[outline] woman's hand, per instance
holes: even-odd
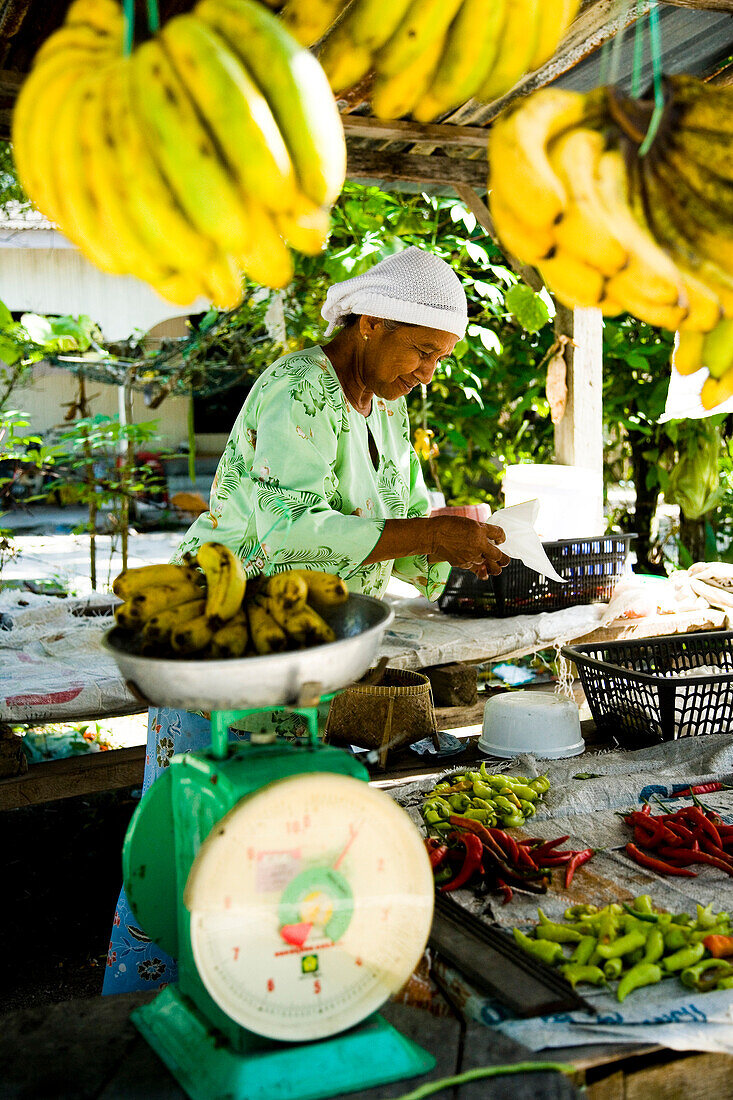
[[[483,580],[490,574],[498,575],[511,559],[500,550],[498,545],[505,540],[505,534],[500,527],[464,517],[448,516],[437,516],[429,520],[432,546],[430,560],[448,562],[454,566],[472,571]]]

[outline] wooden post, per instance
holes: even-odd
[[[602,484],[603,470],[602,348],[603,319],[601,311],[595,308],[570,310],[558,305],[555,320],[555,334],[571,337],[566,347],[567,379],[568,393],[565,414],[555,429],[555,453],[558,463],[581,467],[596,472]],[[594,529],[604,530],[601,499],[599,513],[595,518]]]

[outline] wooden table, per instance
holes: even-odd
[[[733,1056],[714,1054],[678,1054],[660,1047],[611,1044],[549,1050],[534,1054],[492,1029],[449,1016],[438,1018],[421,1009],[389,1003],[382,1012],[389,1021],[436,1056],[436,1070],[424,1077],[351,1094],[354,1100],[383,1100],[400,1097],[417,1085],[474,1068],[528,1060],[571,1063],[576,1069],[573,1079],[551,1072],[478,1080],[439,1095],[457,1100],[574,1100],[582,1095],[591,1100],[724,1100],[731,1095]],[[0,1017],[0,1098],[10,1100],[184,1100],[184,1092],[128,1020],[131,1009],[152,999],[148,993],[73,1001],[21,1010]]]

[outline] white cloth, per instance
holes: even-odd
[[[350,314],[366,315],[433,328],[463,337],[467,326],[467,307],[465,291],[457,275],[446,262],[428,252],[414,246],[410,247],[383,260],[363,274],[333,285],[329,290],[322,311],[322,316],[328,322],[327,337]]]

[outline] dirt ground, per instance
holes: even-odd
[[[121,849],[127,826],[138,801],[131,789],[63,800],[1,813],[0,820],[0,1011],[99,995],[101,989],[112,918],[121,882]]]

